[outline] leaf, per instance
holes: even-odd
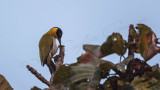
[[[137,24],[136,29],[140,30],[139,31],[139,37],[140,37],[151,32],[152,32],[151,28],[144,24]]]
[[[109,90],[106,86],[105,88],[102,84],[98,84],[100,85],[96,88],[96,90]],[[95,89],[94,89],[94,90],[95,90]]]
[[[150,87],[150,90],[160,90],[160,81],[157,82],[157,83]]]
[[[102,56],[100,57],[102,57],[115,53],[122,56],[126,53],[126,49],[127,49],[125,45],[125,41],[122,37],[121,34],[117,33],[114,33],[108,37],[106,41],[107,42],[105,42],[102,44],[100,49],[102,54],[101,53]]]
[[[100,77],[100,70],[101,69],[97,68],[92,79],[91,80],[89,84],[89,87],[94,88],[94,87],[98,87],[100,83],[101,78]]]
[[[91,64],[80,64],[76,66],[71,66],[71,73],[70,71],[71,78],[71,82],[74,83],[84,79],[92,79],[94,75],[94,73],[96,70],[95,66]]]
[[[145,60],[149,60],[150,59],[159,52],[160,48],[160,47],[157,47],[157,43],[155,41],[156,37],[154,33],[152,31],[151,33],[145,34],[145,35],[141,37],[140,50],[141,55]]]
[[[157,78],[155,79],[160,80],[160,69],[158,64],[157,64],[153,66],[152,67],[152,73],[150,73],[150,77]]]
[[[71,78],[72,86],[70,87],[75,88],[77,89],[75,90],[79,89],[77,90],[83,90],[78,88],[80,88],[80,87],[87,88],[92,87],[90,88],[94,87],[98,87],[100,83],[100,75],[99,71],[100,72],[99,68],[97,68],[92,64],[80,64],[77,66],[72,66],[71,69]],[[78,84],[75,83],[80,83],[80,85]],[[85,84],[85,87],[84,86]]]
[[[152,71],[154,71],[158,70],[159,72],[159,64],[155,64],[157,65],[152,66]]]
[[[31,87],[31,90],[42,90],[36,86],[35,85],[32,89]]]
[[[155,55],[160,52],[160,47],[157,46],[157,42],[158,44],[157,40],[156,42],[157,38],[155,34],[152,30],[150,30],[152,29],[147,26],[143,24],[138,24],[136,28],[139,30],[139,35],[140,47],[139,45],[140,49],[140,53],[143,58],[147,61],[153,57]]]
[[[114,83],[114,81],[119,79],[119,77],[115,76],[113,76],[109,78],[104,82],[103,86],[104,84],[104,87],[106,87],[112,90],[115,84],[116,85],[116,83]]]
[[[96,57],[92,54],[89,52],[87,52],[81,56],[76,59],[78,59],[78,63],[83,64],[91,64],[98,65],[100,62],[102,60]]]
[[[78,62],[78,63],[85,64],[91,64],[94,56],[92,56],[94,55],[89,52],[86,52],[86,53],[77,58]]]
[[[153,84],[154,86],[157,82],[158,81],[154,78],[149,79],[141,78],[137,78],[137,77],[130,83],[133,85],[138,88],[145,89],[145,90],[150,88],[150,86],[151,88]]]
[[[93,54],[94,56],[99,57],[100,55],[100,45],[95,45],[85,44],[87,45],[83,45],[83,49],[87,52],[89,52]]]
[[[100,70],[101,75],[100,73],[101,77],[102,78],[106,78],[109,74],[110,70],[113,69],[113,70],[117,68],[116,65],[111,62],[102,60],[100,66],[99,65],[101,72]]]
[[[88,82],[83,82],[77,85],[78,84],[72,84],[69,89],[70,90],[87,90],[88,86]]]
[[[13,90],[13,89],[8,82],[3,75],[0,74],[0,90]]]
[[[133,39],[133,43],[128,43],[128,44],[127,48],[128,47],[131,45],[135,44],[135,47],[134,48],[136,53],[140,53],[139,46],[139,39],[138,34],[135,29],[133,25],[131,24],[129,28],[129,34],[132,39]]]
[[[130,61],[134,59],[134,56],[133,55],[129,55],[129,56],[120,63],[119,63],[116,65],[118,70],[122,71],[123,73],[125,70],[125,65],[127,65]]]
[[[120,86],[122,87],[118,90],[136,90],[136,89],[133,85],[127,84],[123,86]]]
[[[66,83],[71,81],[69,81],[70,79],[70,67],[68,66],[62,65],[57,69],[59,70],[55,73],[53,81],[54,84],[68,84]]]
[[[52,89],[51,90],[66,90],[67,87],[65,88],[63,84],[54,84],[54,88]],[[48,89],[47,89],[48,90]],[[49,90],[50,90],[50,89]]]
[[[134,30],[134,26],[131,24],[129,28],[129,33],[132,37],[133,38],[136,40],[138,39],[138,35],[135,29]]]

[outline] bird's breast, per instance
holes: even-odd
[[[58,49],[56,42],[56,40],[57,39],[53,38],[53,43],[52,47],[51,52],[50,52],[52,56],[51,56],[52,58],[54,54],[55,55]]]

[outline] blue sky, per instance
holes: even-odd
[[[4,75],[11,85],[15,90],[29,90],[32,86],[37,86],[41,88],[46,88],[47,86],[39,81],[38,79],[27,70],[25,66],[28,64],[33,67],[45,77],[49,80],[50,74],[47,67],[42,67],[40,62],[38,44],[41,36],[51,28],[56,26],[61,28],[63,31],[62,44],[66,45],[65,46],[65,63],[68,64],[75,62],[77,57],[84,53],[82,46],[84,44],[102,44],[106,39],[112,32],[118,32],[122,34],[124,39],[127,39],[128,29],[129,25],[132,24],[143,23],[151,27],[158,37],[160,37],[160,10],[159,12],[160,4],[159,6],[160,1],[158,0],[111,0],[1,0],[0,3],[0,56],[0,74]],[[107,60],[111,60],[115,63],[119,62],[119,56],[111,55],[105,58]],[[151,65],[153,65],[160,62],[159,53],[152,60],[148,62]],[[139,55],[135,56],[141,58]]]

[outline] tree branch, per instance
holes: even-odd
[[[44,83],[49,86],[49,90],[55,90],[55,85],[53,83],[54,74],[51,75],[50,82],[48,81],[40,74],[33,68],[28,65],[26,66],[29,71],[33,74],[43,83]],[[64,49],[64,45],[60,45],[62,46],[59,46],[60,50],[59,55],[55,56],[54,61],[56,65],[56,71],[57,71],[60,65],[63,65],[64,59],[64,54],[65,56],[64,52],[65,50]],[[55,72],[55,73],[56,73],[57,72]]]
[[[132,44],[134,40],[132,36],[131,35],[130,30],[135,28],[134,27],[131,23],[129,30],[128,41],[129,45],[131,42]],[[130,55],[134,55],[134,48],[133,43],[129,48],[128,53],[128,57]]]
[[[62,45],[58,47],[60,48],[60,50],[59,55],[55,56],[54,61],[56,65],[56,72],[61,64],[62,66],[63,64],[64,60],[64,56],[65,54],[64,53],[65,49],[64,51],[64,46]]]
[[[40,74],[33,68],[28,65],[26,66],[29,71],[33,74],[42,82],[49,86],[50,86],[50,82],[48,81]]]

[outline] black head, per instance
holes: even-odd
[[[60,44],[61,46],[61,40],[62,34],[63,34],[61,29],[59,27],[56,32],[57,37]]]
[[[63,33],[62,32],[62,31],[59,27],[56,32],[57,38],[61,38]]]

